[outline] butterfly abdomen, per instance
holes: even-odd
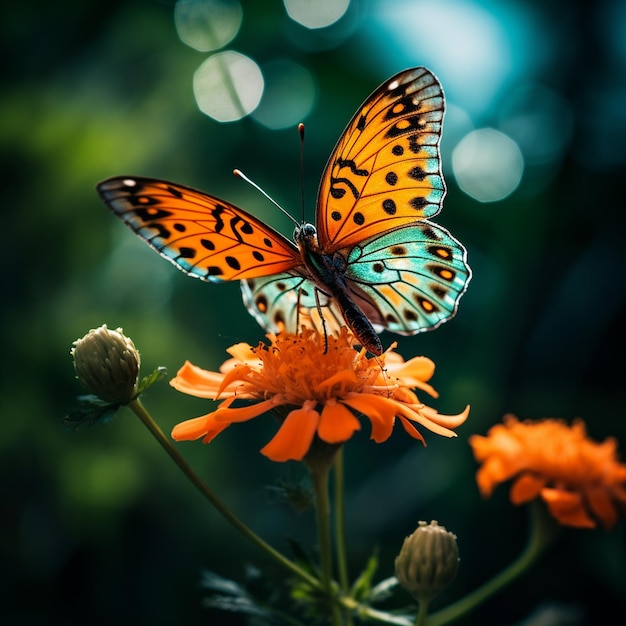
[[[377,356],[381,355],[383,351],[382,343],[372,325],[367,318],[350,297],[346,291],[336,294],[336,301],[348,326],[361,343],[368,351]]]

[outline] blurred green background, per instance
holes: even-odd
[[[289,235],[293,228],[259,194],[229,173],[240,167],[295,216],[300,217],[299,146],[295,124],[305,120],[305,209],[312,220],[317,185],[327,156],[356,107],[381,81],[407,66],[426,65],[440,77],[449,101],[442,148],[448,192],[440,222],[467,246],[474,277],[456,318],[433,333],[399,339],[402,355],[427,354],[438,365],[433,382],[442,397],[432,403],[443,413],[456,413],[471,403],[471,417],[450,442],[426,432],[426,449],[398,431],[382,446],[369,441],[367,425],[346,447],[351,572],[356,573],[376,545],[380,551],[380,578],[392,575],[394,554],[419,519],[436,519],[458,535],[463,562],[457,580],[434,605],[439,608],[479,585],[510,561],[525,545],[526,510],[510,506],[506,486],[485,502],[477,492],[468,435],[484,432],[509,411],[523,418],[583,417],[593,438],[617,437],[625,451],[623,363],[626,259],[623,180],[626,173],[626,3],[619,0],[548,2],[446,0],[352,1],[338,21],[321,29],[302,26],[282,2],[241,2],[241,26],[219,50],[198,50],[184,43],[185,23],[171,1],[32,2],[5,4],[1,23],[3,70],[0,124],[3,236],[0,473],[3,494],[0,512],[0,623],[21,625],[47,623],[243,624],[242,619],[202,608],[201,572],[206,568],[241,581],[248,565],[262,567],[278,581],[284,576],[202,501],[131,413],[122,411],[110,425],[65,432],[60,422],[81,392],[68,354],[73,340],[103,323],[123,327],[142,352],[144,374],[162,364],[172,375],[186,359],[213,370],[225,359],[224,349],[237,341],[257,342],[263,334],[241,304],[238,284],[209,285],[189,279],[156,255],[108,212],[95,193],[95,183],[111,175],[133,174],[159,177],[194,186],[239,204]],[[567,530],[535,570],[460,624],[618,624],[626,611],[624,521],[610,532]],[[277,547],[287,549],[287,537],[312,547],[314,531],[311,513],[298,514],[272,499],[267,484],[302,478],[299,466],[272,464],[258,452],[276,429],[270,417],[231,428],[210,445],[179,444],[191,464],[248,524]],[[193,90],[194,74],[204,61],[224,49],[238,51],[259,65],[267,88],[256,114],[222,124],[200,112]],[[179,421],[209,411],[209,404],[180,395],[162,382],[148,393],[144,401],[166,433]],[[498,129],[496,147],[481,141],[469,171],[461,144],[473,129]],[[214,2],[208,20],[190,27],[214,40],[227,29]],[[343,3],[319,3],[312,15],[320,18]],[[501,199],[480,203],[481,184],[488,194],[503,189]],[[506,180],[523,164],[522,180]]]

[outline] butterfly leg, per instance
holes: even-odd
[[[323,333],[324,335],[324,354],[326,354],[328,350],[328,338],[327,323],[323,313],[319,297],[319,291],[316,287],[314,291],[315,297],[316,307],[321,319]]]

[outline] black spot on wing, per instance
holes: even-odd
[[[150,240],[158,238],[162,238],[162,239],[167,241],[171,236],[171,231],[164,225],[158,222],[153,223],[148,223],[145,227],[157,231],[155,235],[153,235],[149,238]]]
[[[228,266],[235,270],[237,270],[241,269],[240,263],[239,262],[235,257],[231,256],[227,256],[226,255],[225,260]]]
[[[426,174],[422,168],[418,166],[414,166],[408,173],[409,177],[415,180],[419,181],[423,181],[426,176]]]
[[[174,187],[168,185],[167,187],[167,191],[172,195],[179,199],[183,199],[183,193],[178,189]]]
[[[397,207],[395,202],[391,199],[385,199],[382,203],[382,207],[385,212],[389,215],[395,215],[397,210]]]
[[[134,208],[131,212],[145,223],[150,222],[154,220],[161,220],[172,216],[172,212],[165,209],[161,209],[153,207],[143,207],[139,208]]]
[[[388,172],[385,177],[385,180],[389,186],[394,186],[397,184],[398,180],[398,175],[394,172]]]
[[[420,210],[424,208],[428,203],[425,198],[420,196],[416,196],[409,201],[410,206],[414,209],[416,210]]]
[[[268,303],[266,297],[262,295],[259,295],[255,300],[255,304],[257,308],[261,313],[265,313],[268,309]]]
[[[187,259],[192,259],[196,256],[196,252],[197,251],[192,248],[188,247],[181,247],[178,252],[179,252],[179,257]]]

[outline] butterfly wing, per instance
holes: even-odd
[[[255,278],[241,281],[242,297],[246,308],[262,327],[271,332],[285,331],[295,333],[303,326],[314,329],[322,333],[337,334],[345,322],[334,300],[318,290],[316,299],[314,284],[303,275],[284,274]],[[320,315],[320,310],[324,319],[323,323]]]
[[[181,185],[155,179],[131,177],[114,177],[101,182],[97,187],[99,194],[110,209],[138,235],[162,256],[189,275],[211,282],[216,282],[256,277],[289,271],[303,263],[295,245],[279,233],[246,212],[227,202]]]
[[[471,277],[471,271],[467,263],[465,249],[446,229],[425,220],[410,226],[406,226],[372,237],[351,249],[347,255],[346,279],[354,301],[364,312],[373,324],[402,335],[410,335],[435,328],[455,315],[460,298],[466,290]]]
[[[425,68],[419,67],[401,72],[388,80],[372,93],[355,114],[336,145],[325,168],[318,194],[317,209],[317,226],[320,244],[327,253],[351,246],[384,230],[388,230],[432,216],[439,212],[445,193],[445,186],[440,167],[439,145],[444,111],[444,95],[438,80]]]

